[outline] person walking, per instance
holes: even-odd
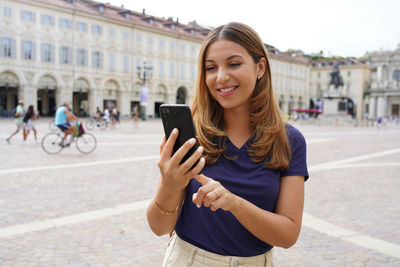
[[[162,266],[273,266],[272,257],[272,246],[288,248],[295,244],[300,233],[304,201],[304,184],[308,177],[306,161],[306,145],[304,137],[297,129],[283,121],[279,108],[276,103],[271,82],[271,70],[264,44],[255,31],[247,25],[233,22],[211,30],[203,42],[199,58],[199,74],[191,107],[199,147],[195,153],[180,165],[183,157],[196,142],[194,138],[189,140],[172,155],[174,144],[180,132],[175,128],[167,141],[165,136],[160,147],[160,158],[158,165],[161,174],[155,195],[147,209],[147,217],[150,228],[157,235],[172,234]]]
[[[37,131],[35,127],[33,121],[37,118],[38,114],[38,112],[35,112],[34,109],[33,105],[30,105],[23,119],[24,124],[25,122],[24,133],[24,144],[28,144],[27,138],[31,130],[35,133],[34,134],[35,143],[38,144],[37,135]]]
[[[22,131],[23,137],[24,139],[24,124],[23,120],[24,116],[24,112],[23,105],[24,107],[24,102],[20,100],[16,108],[14,115],[16,127],[17,128],[15,132],[13,132],[7,139],[6,137],[6,142],[10,144],[11,142],[12,137],[17,134],[21,129]]]
[[[103,119],[106,121],[107,127],[110,123],[110,112],[106,106],[103,113]]]
[[[134,128],[139,128],[139,113],[138,106],[139,105],[135,104],[132,110],[132,115]]]

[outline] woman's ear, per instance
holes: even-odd
[[[266,69],[266,59],[263,57],[262,57],[257,64],[257,77],[258,81],[264,74]]]

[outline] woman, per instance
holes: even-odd
[[[38,114],[39,113],[34,112],[34,108],[33,105],[30,105],[26,114],[25,115],[23,120],[25,124],[24,131],[24,144],[28,144],[27,139],[28,136],[31,130],[33,130],[34,134],[35,143],[38,144],[37,135],[37,131],[34,126],[33,121],[37,118]]]
[[[194,144],[196,140],[188,140],[171,158],[171,152],[178,133],[177,129],[168,140],[163,140],[160,148],[161,156],[158,164],[161,174],[156,194],[147,211],[148,223],[155,234],[162,235],[175,231],[169,244],[163,266],[229,266],[233,265],[256,266],[272,266],[272,246],[288,248],[295,244],[300,232],[304,199],[304,182],[308,177],[306,162],[306,146],[304,138],[299,131],[283,122],[272,91],[270,67],[264,45],[257,33],[248,26],[238,23],[231,23],[213,29],[204,40],[199,59],[199,73],[196,90],[191,108],[200,148],[185,162],[180,165],[180,160]],[[191,166],[200,158],[199,163],[190,171]]]
[[[132,115],[134,127],[137,128],[139,127],[139,113],[138,106],[139,105],[135,104],[132,110]]]

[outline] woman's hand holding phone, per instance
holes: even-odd
[[[160,160],[157,165],[160,169],[162,178],[161,181],[162,185],[172,190],[183,190],[188,184],[190,180],[202,170],[205,164],[205,160],[202,157],[203,149],[200,145],[194,154],[189,157],[186,161],[180,164],[183,158],[196,143],[196,139],[192,138],[185,142],[172,156],[174,145],[179,134],[178,129],[175,128],[171,133],[167,141],[165,137],[160,147]],[[198,160],[199,160],[198,164],[191,168],[196,162]]]

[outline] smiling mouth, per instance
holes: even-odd
[[[233,87],[218,89],[217,88],[218,93],[222,96],[228,96],[234,93],[234,92],[238,87],[239,86],[235,86]]]

